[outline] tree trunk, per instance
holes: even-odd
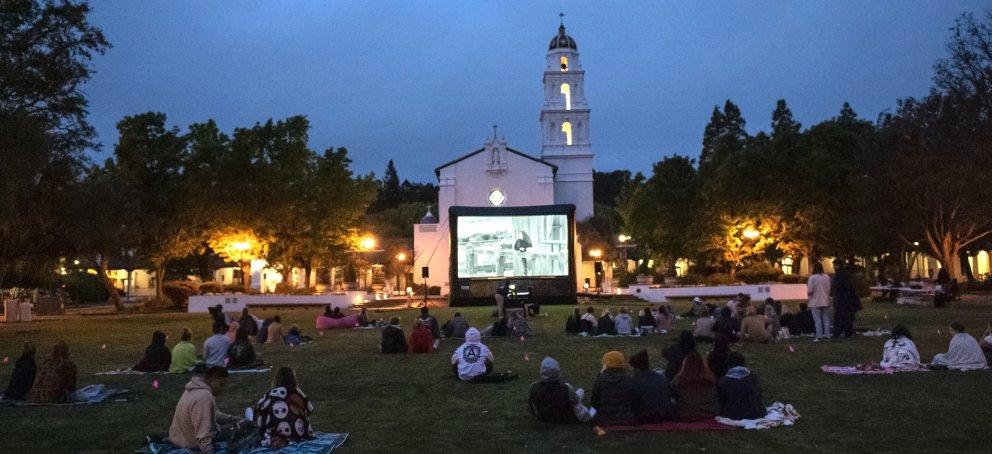
[[[242,273],[242,277],[243,291],[248,294],[251,290],[251,261],[240,261],[240,266]]]
[[[311,280],[310,278],[312,270],[312,266],[309,261],[305,261],[303,268],[304,273],[303,274],[303,280],[302,278],[303,287],[308,289],[311,288]]]
[[[100,280],[109,296],[109,300],[118,312],[123,312],[124,306],[117,289],[113,284],[113,282],[109,276],[109,260],[102,255],[98,263],[100,272]]]
[[[284,266],[281,272],[282,278],[282,283],[284,287],[288,287],[292,288],[292,266]]]
[[[736,281],[736,277],[737,267],[736,265],[731,265],[729,272],[729,277],[731,281],[732,282]]]
[[[163,289],[165,281],[165,261],[164,261],[154,263],[155,268],[156,288],[156,300],[162,301],[164,297]]]

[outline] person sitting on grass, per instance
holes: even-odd
[[[958,322],[953,322],[950,326],[953,333],[950,343],[948,352],[937,354],[931,363],[932,367],[940,369],[965,370],[988,369],[989,365],[977,340],[966,332],[964,326]]]
[[[772,337],[769,331],[769,320],[764,315],[758,314],[754,307],[748,306],[746,310],[746,316],[741,323],[741,338],[744,342],[761,343],[767,343]]]
[[[326,309],[330,307],[329,304],[325,309],[325,316],[326,316],[333,319],[337,319],[344,318],[345,316],[341,311],[340,307],[334,307],[329,313]]]
[[[586,313],[582,316],[581,321],[581,331],[591,336],[597,335],[598,325],[598,321],[595,315],[595,309],[591,306],[587,308]]]
[[[368,312],[366,307],[362,307],[360,310],[357,321],[357,327],[368,327],[372,324],[368,316]]]
[[[434,339],[440,339],[441,336],[440,331],[440,327],[437,318],[429,313],[429,309],[425,306],[420,308],[420,315],[418,318],[427,329],[429,329]]]
[[[24,400],[31,388],[35,380],[38,368],[35,360],[36,348],[32,343],[25,343],[21,356],[15,362],[14,368],[11,374],[8,386],[3,394],[3,400],[14,401],[20,401]]]
[[[532,332],[527,321],[527,318],[525,314],[519,311],[514,311],[509,314],[508,321],[509,332],[513,334],[515,337],[532,335]]]
[[[235,341],[228,347],[228,367],[233,368],[243,368],[252,367],[257,365],[257,358],[255,350],[249,338],[247,329],[241,328],[238,332]]]
[[[559,363],[551,357],[545,357],[540,366],[540,380],[530,384],[528,406],[531,412],[538,420],[546,423],[563,424],[590,421],[594,414],[582,403],[584,392],[581,388],[577,390],[570,384],[564,381]]]
[[[171,365],[169,371],[171,373],[177,373],[184,372],[196,365],[199,361],[196,355],[196,349],[194,345],[191,341],[192,337],[191,331],[184,326],[181,330],[180,341],[173,348],[171,354]]]
[[[633,370],[632,378],[634,393],[635,410],[639,423],[644,424],[659,423],[673,419],[676,415],[677,409],[672,400],[672,393],[669,382],[665,377],[650,369],[648,354],[646,350],[642,350],[630,357],[630,364]]]
[[[291,346],[297,346],[301,344],[310,342],[313,339],[309,336],[303,335],[301,330],[296,324],[292,324],[285,337],[285,344]]]
[[[263,344],[267,343],[268,339],[268,334],[269,328],[274,321],[274,318],[268,318],[263,320],[259,327],[256,339],[256,344]]]
[[[697,342],[713,342],[714,336],[714,331],[715,319],[709,315],[708,308],[704,306],[698,318],[693,323],[693,336]]]
[[[241,327],[246,329],[249,336],[257,336],[259,328],[258,324],[259,322],[257,318],[249,313],[248,307],[245,307],[242,312],[242,314],[238,321]]]
[[[71,395],[76,389],[76,381],[78,370],[75,364],[70,360],[68,346],[64,341],[59,341],[54,347],[51,356],[43,362],[36,374],[35,379],[25,400],[30,403],[48,404],[53,403],[68,403],[71,399]]]
[[[389,320],[389,325],[384,328],[382,332],[380,350],[382,354],[406,353],[408,349],[406,342],[404,333],[400,326],[400,318],[395,316]]]
[[[892,330],[891,338],[884,343],[883,350],[883,354],[879,366],[886,369],[911,370],[919,369],[921,365],[921,358],[916,346],[908,329],[902,325],[897,325]]]
[[[227,332],[225,334],[228,338],[228,339],[232,344],[236,339],[238,330],[240,329],[240,323],[236,321],[232,321],[228,326]]]
[[[722,334],[726,337],[730,343],[734,343],[738,341],[738,334],[741,328],[740,321],[732,316],[732,310],[728,307],[723,307],[718,309],[719,314],[717,316],[714,325],[714,331],[715,335]]]
[[[609,351],[602,357],[602,370],[595,380],[593,385],[591,403],[596,412],[593,421],[598,425],[632,425],[638,422],[635,412],[635,394],[633,380],[627,375],[628,367],[627,360],[620,351]]]
[[[166,345],[166,334],[160,331],[154,331],[151,344],[146,349],[143,358],[131,369],[141,372],[164,372],[169,370],[171,365],[171,352]]]
[[[650,308],[645,307],[641,311],[640,315],[638,319],[639,331],[642,335],[647,334],[653,333],[655,331],[656,323],[655,319],[651,312]]]
[[[409,342],[410,353],[433,353],[435,350],[434,337],[432,332],[423,321],[423,320],[419,318],[415,319]]]
[[[816,335],[815,323],[812,310],[811,311],[806,303],[801,303],[799,312],[796,315],[798,330],[796,333],[802,335]]]
[[[224,388],[229,374],[225,368],[216,366],[210,367],[198,366],[191,380],[187,383],[176,407],[173,419],[169,430],[168,441],[175,447],[196,450],[200,453],[211,454],[215,451],[214,440],[220,437],[219,424],[227,425],[238,422],[241,418],[223,413],[217,409],[215,397],[220,395]]]
[[[727,360],[730,367],[725,376],[719,378],[717,384],[720,407],[720,415],[733,420],[752,419],[759,419],[765,417],[767,413],[766,408],[762,400],[762,394],[760,382],[755,374],[745,366],[744,357],[738,353],[732,352]]]
[[[565,327],[565,334],[579,334],[582,330],[582,316],[580,310],[577,308],[575,308],[573,314],[567,319]]]
[[[664,373],[668,381],[672,381],[679,371],[686,356],[696,351],[696,345],[691,331],[683,330],[680,334],[679,339],[677,343],[669,346],[663,350],[662,356],[666,359],[667,363]]]
[[[776,307],[776,302],[770,297],[765,300],[764,312],[763,315],[768,319],[770,332],[771,336],[776,339],[779,337],[779,333],[781,326],[781,320]]]
[[[699,297],[694,297],[692,301],[692,305],[690,310],[684,315],[688,316],[701,317],[705,315],[709,312],[703,300]]]
[[[693,351],[686,356],[678,373],[672,383],[678,400],[679,418],[682,422],[696,422],[714,418],[719,410],[718,399],[716,385],[716,380],[712,372],[697,352]]]
[[[619,309],[619,313],[614,320],[614,324],[617,334],[622,335],[630,335],[633,330],[633,321],[626,307]]]
[[[203,350],[204,362],[209,367],[226,367],[227,356],[230,343],[225,334],[226,328],[223,324],[215,323],[213,330],[214,334],[204,341]]]
[[[653,313],[655,320],[655,330],[662,333],[666,333],[672,329],[674,318],[671,311],[666,306],[662,305]]]
[[[731,355],[730,344],[725,335],[718,334],[714,340],[713,349],[707,356],[707,364],[716,377],[720,377],[724,376],[730,367],[728,363],[730,353]]]
[[[510,330],[508,320],[506,316],[500,316],[488,327],[482,330],[482,334],[484,337],[495,336],[499,337],[508,336]]]
[[[468,329],[470,328],[468,321],[463,318],[460,312],[456,312],[453,316],[454,317],[443,325],[442,330],[446,338],[464,338]]]
[[[456,349],[451,358],[452,370],[460,380],[476,383],[497,383],[517,378],[516,374],[511,371],[496,374],[492,373],[494,366],[494,358],[491,352],[481,341],[481,334],[477,328],[470,328],[466,333],[466,342]]]
[[[605,309],[602,314],[597,323],[597,335],[608,335],[613,336],[617,334],[613,317],[609,310],[610,309]]]
[[[309,420],[315,408],[300,388],[295,372],[292,367],[281,367],[274,374],[270,390],[258,400],[254,407],[253,414],[254,423],[261,431],[258,442],[258,446],[274,450],[279,450],[294,443],[313,439],[316,435]]]
[[[988,365],[992,368],[992,323],[989,323],[985,332],[980,342],[980,346],[987,360]]]
[[[280,344],[284,342],[284,336],[282,331],[281,318],[279,315],[275,315],[272,320],[267,329],[267,336],[265,343],[270,344]]]

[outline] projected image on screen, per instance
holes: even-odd
[[[463,216],[457,218],[457,250],[458,278],[484,277],[568,276],[567,215],[529,215],[524,216]]]

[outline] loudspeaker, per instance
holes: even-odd
[[[429,277],[429,267],[427,266],[423,266],[421,269],[421,275],[422,279],[428,279]]]

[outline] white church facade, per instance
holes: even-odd
[[[567,285],[572,297],[593,274],[593,261],[582,261],[582,252],[575,235],[575,223],[593,216],[593,154],[590,142],[590,110],[585,98],[584,75],[575,41],[567,35],[562,24],[548,47],[546,68],[543,74],[544,102],[539,116],[541,153],[539,157],[512,148],[494,132],[482,147],[436,168],[439,190],[437,207],[414,226],[414,281],[441,288],[441,293],[452,297],[453,305],[457,296],[470,293],[491,298],[494,287],[505,280],[532,289],[537,293],[559,292]]]

